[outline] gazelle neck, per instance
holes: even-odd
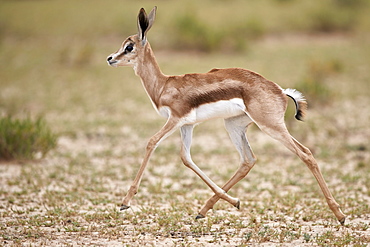
[[[167,78],[167,76],[163,74],[156,60],[153,52],[148,41],[144,47],[143,52],[145,53],[141,57],[142,59],[138,61],[134,68],[136,75],[140,77],[144,87],[153,104],[158,108],[158,103],[159,97],[162,91]]]

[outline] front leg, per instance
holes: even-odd
[[[160,142],[172,134],[175,130],[179,128],[178,124],[179,120],[176,118],[172,118],[170,117],[166,123],[159,132],[158,132],[152,137],[150,139],[147,145],[145,155],[143,161],[135,178],[130,188],[127,193],[122,202],[121,208],[119,209],[123,210],[128,209],[130,206],[130,202],[133,197],[138,191],[139,186],[145,169],[153,152],[156,148]]]

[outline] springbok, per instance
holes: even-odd
[[[117,52],[108,56],[107,61],[110,66],[132,66],[136,75],[140,77],[143,85],[156,111],[167,120],[164,126],[148,141],[144,158],[137,174],[132,184],[122,202],[121,210],[129,209],[132,197],[137,193],[144,171],[153,152],[159,143],[178,129],[180,129],[182,142],[181,157],[183,163],[197,174],[212,190],[214,194],[205,204],[200,211],[196,219],[203,218],[220,198],[225,200],[239,209],[240,205],[239,199],[226,194],[233,186],[247,175],[256,162],[256,158],[251,149],[247,140],[246,133],[247,127],[254,122],[261,130],[280,142],[299,157],[310,169],[317,181],[326,199],[328,205],[342,225],[345,221],[345,216],[329,190],[317,163],[309,149],[301,144],[289,134],[284,121],[284,116],[287,106],[288,97],[294,101],[296,109],[295,118],[301,121],[305,114],[307,104],[302,94],[294,89],[283,89],[273,82],[254,72],[240,68],[213,69],[207,73],[197,73],[174,76],[168,76],[162,73],[147,39],[147,34],[154,22],[156,14],[156,7],[154,7],[148,16],[143,8],[140,9],[137,21],[138,33],[127,38]],[[206,176],[192,160],[190,152],[194,125],[213,118],[224,118],[226,129],[240,156],[241,165],[232,177],[220,188],[210,178]]]

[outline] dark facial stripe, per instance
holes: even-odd
[[[129,53],[126,49],[126,48],[125,49],[125,50],[116,57],[117,60],[118,58],[118,60],[122,58],[122,57],[128,53]],[[127,42],[124,43],[123,47],[125,47],[129,46],[128,45],[132,45],[134,48],[135,44],[131,39],[126,40],[130,42],[130,43],[127,45],[126,46]]]

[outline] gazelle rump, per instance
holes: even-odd
[[[344,224],[345,217],[330,191],[310,150],[302,145],[289,134],[284,121],[284,116],[287,106],[288,98],[292,98],[296,107],[296,118],[300,121],[304,117],[307,105],[301,93],[293,89],[283,89],[273,82],[254,72],[242,68],[213,69],[207,73],[197,73],[174,76],[168,76],[163,74],[159,67],[147,38],[147,33],[154,23],[156,12],[155,6],[148,16],[142,7],[137,18],[138,34],[130,36],[125,40],[119,50],[107,57],[108,64],[115,67],[122,66],[131,66],[139,77],[156,111],[168,120],[162,128],[149,139],[142,164],[132,184],[123,200],[121,210],[129,208],[132,197],[137,193],[144,171],[153,152],[159,143],[178,129],[180,129],[182,142],[181,153],[181,158],[184,164],[196,173],[212,190],[215,194],[207,201],[200,211],[197,218],[205,217],[207,213],[221,197],[239,209],[240,203],[239,199],[232,197],[227,193],[233,186],[247,175],[256,162],[256,158],[249,145],[246,134],[247,129],[250,124],[254,123],[264,132],[279,141],[300,158],[310,169],[317,181],[326,199],[329,206],[341,224]],[[236,172],[222,187],[218,186],[202,172],[192,160],[190,152],[193,129],[196,124],[214,118],[224,118],[226,130],[240,155],[240,165]]]

